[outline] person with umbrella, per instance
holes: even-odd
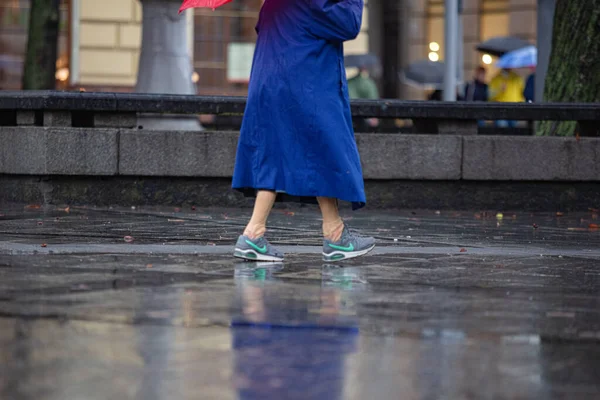
[[[338,210],[338,199],[351,202],[354,210],[363,207],[366,202],[361,165],[353,130],[343,56],[343,42],[355,38],[360,32],[364,0],[312,0],[306,1],[266,0],[261,9],[256,29],[258,35],[250,78],[247,103],[238,144],[232,187],[257,197],[251,219],[235,245],[234,256],[242,259],[261,261],[281,261],[284,255],[265,240],[267,219],[279,193],[306,200],[317,200],[323,217],[323,260],[336,261],[364,255],[375,247],[375,239],[362,237],[350,232],[342,220]]]
[[[511,69],[505,68],[500,71],[491,81],[489,85],[489,93],[490,101],[501,102],[524,102],[523,91],[524,93],[524,81],[522,77],[517,74]],[[496,120],[496,126],[503,127],[513,127],[517,124],[515,121],[505,120]]]
[[[523,91],[523,96],[525,101],[532,102],[534,99],[534,90],[535,70],[537,62],[537,48],[534,46],[527,46],[509,52],[501,56],[497,63],[497,66],[504,69],[510,69],[529,68],[531,72],[525,84]]]

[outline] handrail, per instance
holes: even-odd
[[[118,93],[65,92],[54,91],[0,91],[0,111],[12,110],[69,111],[132,113],[204,114],[227,115],[243,115],[246,103],[246,97],[205,96],[158,94]],[[508,103],[419,101],[383,100],[352,100],[351,105],[353,117],[367,117],[409,119],[465,120],[491,120],[508,119],[517,120],[600,121],[600,103]]]

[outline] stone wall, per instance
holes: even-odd
[[[249,205],[246,201],[229,189],[235,156],[238,132],[183,132],[101,128],[29,127],[0,127],[0,141],[5,144],[0,148],[0,201],[57,202],[88,204],[124,204],[128,203],[159,204],[195,203],[221,205]],[[597,207],[600,202],[600,138],[524,137],[433,135],[356,134],[367,187],[373,204],[379,207],[421,207],[432,208],[491,207],[496,204],[537,209]]]

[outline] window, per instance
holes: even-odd
[[[509,33],[509,4],[508,0],[481,0],[480,7],[480,40],[484,41],[491,38],[499,36],[507,36]]]
[[[194,19],[194,68],[198,76],[198,94],[213,94],[244,95],[247,91],[247,80],[251,59],[256,38],[255,26],[257,22],[262,0],[237,0],[215,10],[196,9]]]
[[[27,43],[30,0],[0,0],[0,90],[21,90],[21,85],[24,59]],[[69,66],[68,21],[69,9],[68,0],[61,0],[57,69]],[[62,86],[59,81],[58,86]]]
[[[442,60],[444,53],[444,39],[445,33],[444,29],[445,25],[444,16],[445,9],[444,4],[444,0],[429,0],[427,10],[427,42],[429,58],[432,61]]]

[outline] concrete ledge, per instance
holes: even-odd
[[[397,179],[456,180],[461,178],[462,137],[458,136],[419,135],[356,134],[356,139],[361,157],[363,172],[366,179]]]
[[[469,180],[558,181],[600,181],[600,139],[582,138],[578,141],[574,138],[550,137],[512,137],[490,136],[488,137],[463,137],[463,164],[462,179]]]
[[[232,132],[217,132],[211,133],[183,131],[179,132],[167,131],[122,131],[120,137],[119,173],[123,175],[146,176],[173,176],[232,177],[237,143],[239,134]]]
[[[155,205],[179,207],[195,205],[222,207],[252,207],[253,199],[243,197],[239,192],[231,190],[231,178],[124,177],[120,176],[105,177],[93,176],[38,176],[0,175],[0,205],[4,203],[71,205],[119,205],[129,207],[133,205]],[[368,209],[404,208],[427,209],[551,211],[587,211],[589,207],[596,208],[600,203],[600,182],[523,182],[465,181],[365,180]],[[281,203],[280,207],[313,207],[292,203]]]
[[[0,173],[11,174],[50,175],[117,175],[118,129],[98,129],[84,128],[80,129],[66,128],[17,127],[3,127],[0,131]]]
[[[102,175],[228,178],[232,176],[239,133],[233,132],[156,131],[108,128],[2,127],[0,131],[0,173],[24,175]],[[365,179],[392,180],[398,179],[415,180],[571,181],[600,181],[600,138],[522,137],[434,135],[355,134],[361,156]]]

